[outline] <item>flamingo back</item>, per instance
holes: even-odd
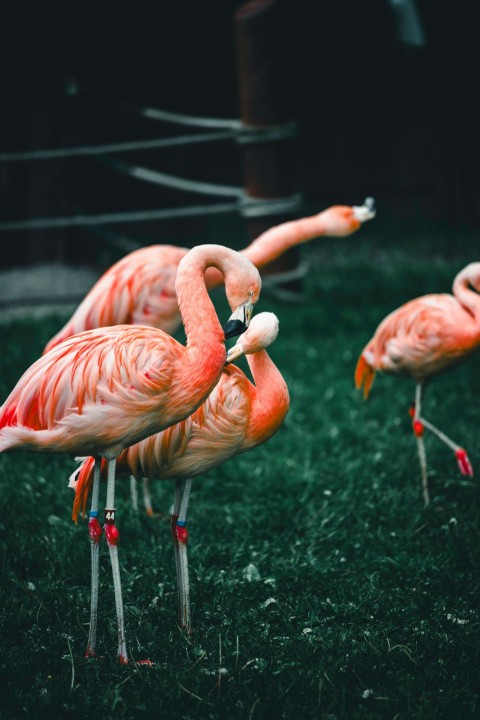
[[[66,324],[49,342],[44,349],[44,354],[73,334],[96,328],[122,324],[135,324],[155,327],[171,334],[177,329],[180,323],[180,317],[175,289],[175,281],[178,264],[187,251],[183,248],[166,245],[156,245],[141,248],[127,255],[106,271],[89,292]]]

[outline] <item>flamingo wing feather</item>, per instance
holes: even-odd
[[[355,377],[357,386],[367,389],[370,373],[377,370],[410,376],[419,380],[438,373],[461,362],[476,346],[476,330],[472,332],[471,316],[451,295],[445,294],[424,296],[408,302],[388,315],[380,324],[373,337],[364,350],[358,364]]]

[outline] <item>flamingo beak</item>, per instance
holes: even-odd
[[[234,319],[230,318],[223,328],[225,336],[225,339],[236,337],[243,333],[246,329],[246,325],[242,321],[238,319]]]
[[[239,335],[246,331],[250,322],[253,312],[253,304],[250,300],[239,306],[232,314],[227,322],[224,326],[223,329],[226,339],[238,336]]]
[[[376,211],[375,201],[373,197],[367,197],[364,202],[363,206],[353,206],[353,212],[355,217],[358,221],[362,223],[375,217]]]
[[[234,346],[227,351],[225,366],[231,363],[235,360],[244,355],[244,349],[241,342],[237,342]]]

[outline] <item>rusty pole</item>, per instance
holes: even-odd
[[[276,0],[251,0],[239,8],[234,14],[237,55],[240,113],[243,125],[251,131],[286,126],[288,120],[282,100],[282,82],[279,59],[280,45],[279,28],[277,23],[278,11]],[[296,191],[294,173],[293,137],[287,131],[282,139],[269,140],[268,135],[260,132],[254,141],[241,142],[244,169],[245,189],[248,196],[259,199],[291,198]],[[273,215],[245,218],[248,234],[251,240],[268,228],[292,218],[292,210]],[[298,265],[300,254],[299,248],[293,248],[268,266],[266,273],[280,273],[293,270]],[[288,283],[290,289],[298,289],[298,284]]]

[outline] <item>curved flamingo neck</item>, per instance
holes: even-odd
[[[205,272],[208,267],[214,266],[223,276],[227,263],[213,254],[210,246],[199,246],[190,251],[182,260],[178,266],[176,282],[175,284],[179,309],[185,331],[187,348],[205,350],[212,345],[221,344],[224,350],[224,333],[213,304],[207,292],[205,277]]]
[[[453,287],[453,293],[458,302],[470,312],[474,317],[476,321],[480,322],[480,295],[477,290],[471,288],[477,288],[480,284],[480,263],[474,263],[469,265],[458,273],[454,280]]]
[[[266,350],[262,350],[254,354],[246,356],[255,384],[252,390],[252,399],[251,410],[248,427],[248,431],[244,445],[244,450],[266,441],[278,430],[285,418],[290,404],[288,388],[284,379],[280,372],[269,356]]]

